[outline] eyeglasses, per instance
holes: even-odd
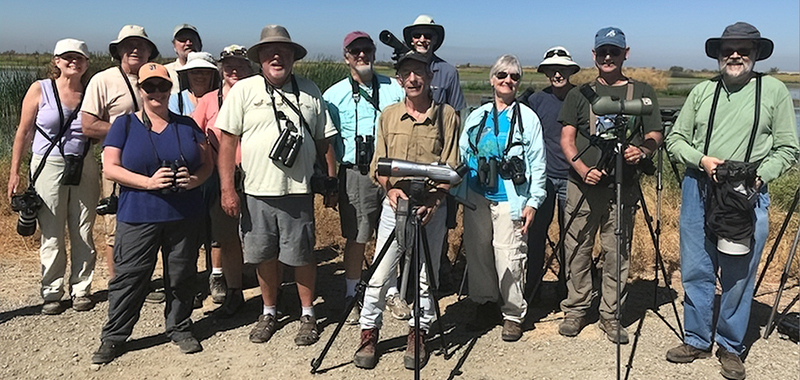
[[[602,57],[609,56],[616,57],[621,55],[623,51],[621,48],[617,47],[602,47],[600,48],[599,48],[595,51],[597,56]]]
[[[220,59],[226,58],[229,57],[246,57],[247,55],[247,49],[245,48],[240,48],[242,49],[227,50],[223,50],[220,54]]]
[[[428,32],[426,33],[414,33],[412,36],[412,38],[417,39],[421,38],[423,35],[426,39],[431,40],[433,36],[433,33]]]
[[[551,50],[546,53],[545,55],[545,59],[555,57],[553,56],[570,57],[570,56],[565,50],[559,49],[554,49],[556,50]]]
[[[423,77],[427,72],[426,68],[417,68],[419,69],[414,69],[412,70],[408,69],[404,69],[400,71],[398,71],[398,74],[401,78],[406,79],[412,73],[413,73],[418,77]]]
[[[727,57],[731,55],[736,52],[741,56],[750,56],[754,49],[751,47],[734,46],[732,47],[725,47],[720,49],[720,56]]]
[[[500,71],[500,72],[495,73],[495,75],[498,79],[502,80],[510,76],[511,80],[515,82],[518,82],[521,78],[521,74],[517,73],[508,73],[504,71]]]
[[[172,89],[172,84],[165,80],[161,80],[157,81],[146,81],[139,86],[147,93],[151,94],[155,92],[168,92]]]
[[[359,48],[361,47],[349,48],[347,49],[348,53],[353,56],[356,57],[363,53],[366,55],[370,55],[371,54],[375,51],[374,47],[368,46],[367,47]]]

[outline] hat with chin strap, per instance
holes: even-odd
[[[758,61],[766,59],[770,57],[774,48],[774,43],[769,39],[761,37],[760,32],[753,26],[745,22],[738,22],[726,27],[721,37],[717,38],[709,38],[705,44],[705,49],[707,56],[713,59],[719,59],[721,43],[725,40],[751,40],[757,42],[757,55],[754,56],[754,60]]]
[[[430,30],[438,36],[438,38],[432,42],[430,50],[431,52],[435,52],[443,43],[445,36],[445,32],[443,26],[435,23],[431,16],[425,15],[420,15],[415,19],[414,23],[405,27],[403,31],[404,40],[406,45],[413,48],[412,39],[414,33],[426,30]]]

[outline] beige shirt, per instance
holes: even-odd
[[[180,92],[180,85],[179,78],[177,70],[183,67],[184,65],[180,63],[179,59],[174,60],[176,61],[163,65],[167,70],[172,81],[172,86],[171,93],[175,94]]]
[[[275,111],[273,107],[273,100],[267,92],[264,76],[256,75],[237,82],[227,95],[216,120],[215,127],[221,130],[241,137],[242,167],[245,173],[244,186],[246,194],[258,196],[280,196],[292,194],[309,194],[313,166],[317,156],[315,141],[331,137],[337,133],[317,86],[309,80],[299,76],[295,76],[299,89],[299,108],[312,134],[301,124],[299,116],[284,100],[277,92],[282,92],[288,101],[297,106],[297,99],[292,91],[290,79],[282,88],[275,90],[274,99]],[[272,160],[269,156],[281,132],[287,126],[286,120],[276,121],[275,110],[282,112],[299,130],[303,137],[300,153],[291,168]]]
[[[124,78],[119,68],[115,66],[100,72],[94,75],[89,82],[86,89],[81,111],[91,114],[101,120],[113,123],[118,116],[134,112],[142,107],[142,100],[140,96],[138,84],[138,76],[129,74]],[[132,93],[124,79],[131,85]]]

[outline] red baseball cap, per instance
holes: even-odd
[[[370,43],[374,46],[374,42],[371,38],[366,32],[360,31],[354,31],[347,34],[344,39],[343,44],[343,48],[347,49],[346,48],[357,39],[364,38],[368,39]]]

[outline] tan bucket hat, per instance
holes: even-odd
[[[419,15],[411,25],[406,26],[403,30],[403,34],[406,45],[413,48],[412,43],[412,37],[415,31],[424,30],[429,30],[437,34],[438,38],[431,47],[430,51],[435,52],[443,43],[445,36],[445,31],[443,26],[435,23],[431,16],[427,15]]]
[[[294,50],[294,60],[296,61],[301,59],[306,56],[307,51],[304,47],[297,43],[292,41],[287,29],[283,26],[271,24],[266,26],[262,29],[260,41],[248,49],[247,56],[250,60],[260,65],[259,55],[259,51],[264,45],[272,43],[283,43],[291,45]]]
[[[151,53],[149,58],[148,56],[148,61],[155,59],[159,54],[157,46],[149,39],[143,27],[136,25],[124,25],[120,31],[116,40],[112,41],[109,45],[109,52],[113,59],[120,60],[117,50],[118,45],[124,40],[128,38],[140,38],[148,42],[151,46]]]

